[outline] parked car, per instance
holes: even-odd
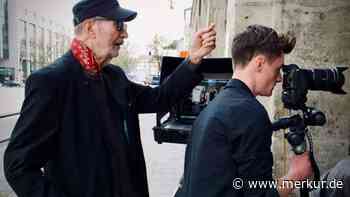
[[[17,82],[13,81],[4,81],[2,85],[4,87],[21,87],[21,84]]]
[[[156,86],[160,85],[160,76],[158,75],[153,75],[151,80],[150,85],[152,85]]]
[[[145,78],[144,84],[152,87],[156,87],[156,86],[160,85],[160,76],[158,75],[148,75],[150,76],[146,77],[146,80]]]

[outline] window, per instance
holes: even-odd
[[[45,31],[43,27],[38,27],[37,30],[38,30],[37,35],[37,46],[38,57],[37,62],[39,67],[43,67],[45,64]]]
[[[46,38],[45,36],[46,44],[46,61],[45,59],[46,64],[51,63],[53,59],[52,56],[53,56],[53,52],[52,48],[53,50],[52,37],[52,32],[51,30],[47,30],[46,33]]]
[[[9,58],[9,45],[8,28],[8,1],[6,0],[4,0],[4,7],[5,15],[4,19],[5,19],[3,27],[2,26],[3,32],[3,57],[5,58]]]
[[[29,50],[30,66],[30,70],[31,72],[37,69],[37,57],[36,59],[37,49],[36,32],[36,28],[35,24],[31,24],[31,22],[28,26],[29,45]]]
[[[59,33],[56,32],[54,35],[55,35],[55,55],[54,59],[58,58],[60,55],[60,37]]]
[[[7,4],[7,0],[0,0],[0,56],[1,60],[3,57],[4,59],[9,58],[8,33],[8,15]]]
[[[184,16],[185,24],[187,27],[190,26],[191,22],[191,18],[192,8],[188,8],[184,10]]]
[[[29,74],[28,66],[29,60],[28,56],[27,41],[27,22],[22,20],[19,20],[18,22],[18,26],[19,44],[19,61],[22,68],[23,74],[23,79],[26,79],[30,73]]]

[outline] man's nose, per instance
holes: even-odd
[[[124,38],[124,39],[128,38],[127,26],[128,25],[124,24],[124,27],[122,32],[121,33],[122,38]]]
[[[128,32],[125,28],[121,35],[124,39],[128,38],[129,36]]]

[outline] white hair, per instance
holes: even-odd
[[[94,21],[105,20],[109,20],[105,18],[100,16],[96,16],[91,18],[90,18],[83,21],[74,27],[74,33],[75,35],[79,35],[83,32],[83,28],[87,20],[88,21]]]

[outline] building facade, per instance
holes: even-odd
[[[8,0],[0,0],[0,81],[2,81],[10,77],[8,76],[13,76],[14,70],[15,69],[10,69],[2,65],[1,63],[9,59],[9,41],[8,34],[9,36],[8,25]]]
[[[2,10],[6,10],[4,14],[0,14],[0,22],[3,28],[0,36],[6,38],[7,42],[4,41],[0,42],[0,46],[2,49],[0,55],[0,73],[3,69],[3,80],[14,80],[18,82],[24,82],[29,75],[34,71],[47,65],[68,50],[73,33],[72,25],[68,27],[58,23],[53,19],[44,15],[38,10],[34,10],[19,5],[21,2],[17,0],[12,1],[4,0],[0,0],[4,5],[8,4]]]

